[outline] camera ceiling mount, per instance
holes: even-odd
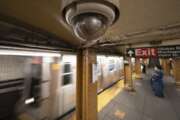
[[[71,27],[72,27],[75,34],[78,38],[84,41],[89,40],[93,40],[98,39],[104,35],[108,27],[109,27],[115,23],[119,17],[119,9],[113,3],[109,2],[106,0],[75,0],[73,1],[71,0],[71,2],[65,6],[63,10],[62,9],[64,21]]]

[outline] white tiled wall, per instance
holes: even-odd
[[[25,59],[23,57],[13,56],[7,56],[1,55],[0,58],[0,81],[15,79],[22,78],[24,77],[24,65]]]

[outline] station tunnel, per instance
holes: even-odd
[[[180,20],[180,1],[176,0],[154,0],[150,1],[140,0],[135,1],[119,0],[39,0],[35,1],[29,0],[1,0],[0,3],[0,120],[180,120]]]

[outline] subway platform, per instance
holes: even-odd
[[[98,96],[98,120],[180,120],[180,108],[180,89],[176,89],[173,78],[168,76],[164,78],[165,89],[164,91],[165,97],[163,98],[156,97],[152,91],[150,84],[150,79],[149,75],[143,75],[143,79],[134,80],[134,82],[135,92],[129,92],[123,89],[124,85],[123,84],[124,80],[121,80],[112,87],[106,90],[100,94]],[[75,111],[67,116],[60,120],[75,120]]]
[[[165,77],[164,79],[165,85],[165,92],[164,90],[165,96],[166,97],[162,98],[155,97],[151,89],[149,78],[146,74],[145,74],[141,80],[135,80],[134,83],[135,88],[135,92],[130,92],[121,89],[117,95],[102,109],[99,112],[99,116],[98,120],[180,120],[180,94],[180,90],[176,89],[174,83],[173,78],[169,77]],[[111,88],[107,91],[111,91],[109,90],[115,88]],[[105,90],[104,95],[106,92]]]

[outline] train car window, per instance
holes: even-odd
[[[72,75],[71,74],[67,74],[63,76],[63,85],[67,85],[71,83]]]
[[[63,68],[62,79],[62,85],[64,86],[70,84],[71,84],[72,80],[72,68],[70,63],[65,63]]]
[[[113,71],[115,69],[115,65],[114,60],[110,60],[109,63],[109,71]]]
[[[71,64],[70,63],[66,63],[64,66],[64,73],[67,73],[71,72]]]

